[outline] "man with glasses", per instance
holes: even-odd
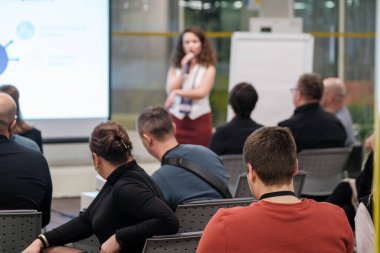
[[[295,107],[294,114],[289,119],[279,122],[278,125],[284,127],[288,127],[292,133],[297,145],[297,153],[304,149],[332,148],[337,147],[344,147],[346,138],[346,133],[344,127],[336,116],[331,113],[325,111],[320,105],[323,92],[323,86],[320,76],[314,73],[304,73],[299,79],[295,88],[291,89],[293,103]]]

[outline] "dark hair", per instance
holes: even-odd
[[[316,100],[320,100],[323,94],[323,84],[321,79],[319,75],[315,73],[304,73],[306,74],[301,75],[299,79],[297,85],[298,90],[299,89],[300,93],[309,99]]]
[[[111,163],[117,165],[128,161],[132,156],[131,152],[132,150],[132,144],[126,131],[121,125],[115,122],[109,122],[111,121],[98,124],[94,129],[91,134],[90,141],[90,151],[102,157]]]
[[[22,119],[19,103],[19,97],[20,97],[18,89],[15,86],[11,85],[4,85],[0,86],[0,91],[6,93],[12,97],[16,104],[17,108],[17,114],[16,124],[13,130],[14,133],[17,134],[21,134],[25,132],[30,131],[33,127],[28,124]]]
[[[255,89],[251,84],[243,82],[238,84],[233,88],[229,94],[229,98],[228,101],[231,106],[236,114],[239,115],[246,117],[250,117],[250,115],[254,108],[258,100],[258,95]]]
[[[181,33],[178,40],[175,48],[172,54],[172,66],[174,66],[180,68],[181,66],[181,61],[182,59],[185,55],[186,54],[183,47],[183,37],[185,33],[189,32],[194,34],[198,37],[201,42],[201,46],[202,46],[200,54],[198,56],[197,60],[200,65],[203,65],[207,67],[210,65],[216,65],[216,55],[215,51],[210,42],[201,28],[197,27],[188,27]]]
[[[139,116],[137,122],[137,128],[141,136],[144,133],[148,133],[152,134],[155,138],[159,140],[163,140],[168,135],[174,135],[173,125],[170,116],[166,110],[158,106],[150,106],[145,109]]]
[[[287,184],[291,182],[296,164],[297,155],[296,150],[296,145],[293,136],[288,128],[280,127],[263,127],[252,133],[247,139],[244,145],[243,152],[243,157],[246,164],[250,164],[259,177],[265,185],[270,186],[274,185]]]

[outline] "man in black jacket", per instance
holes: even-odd
[[[314,73],[306,73],[301,76],[298,81],[296,87],[291,90],[293,98],[293,103],[296,108],[293,115],[289,119],[279,122],[278,125],[284,127],[288,127],[291,131],[295,139],[297,147],[297,153],[304,149],[330,148],[339,147],[344,147],[346,137],[346,133],[344,128],[340,121],[332,114],[322,109],[320,105],[320,101],[323,93],[323,85],[319,76]]]
[[[52,183],[49,168],[46,159],[38,152],[23,146],[11,140],[12,130],[16,123],[16,104],[10,96],[4,93],[0,93],[0,209],[34,209],[42,212],[42,226],[46,226],[50,222],[50,217],[52,193]]]

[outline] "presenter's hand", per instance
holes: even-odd
[[[120,245],[119,244],[116,239],[115,234],[114,234],[106,241],[101,245],[100,253],[118,253],[121,249]]]
[[[182,70],[184,70],[186,65],[195,57],[195,54],[191,52],[189,52],[182,58],[181,63]]]
[[[37,239],[33,241],[27,248],[22,251],[22,253],[40,253],[40,251],[41,251],[43,247],[42,242],[38,239]]]

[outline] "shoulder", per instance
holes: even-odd
[[[346,219],[345,213],[344,212],[342,208],[336,205],[326,202],[318,202],[310,200],[308,200],[313,207],[313,208],[319,215],[323,215],[325,217],[330,217],[331,219],[336,221],[341,220],[341,221]]]

